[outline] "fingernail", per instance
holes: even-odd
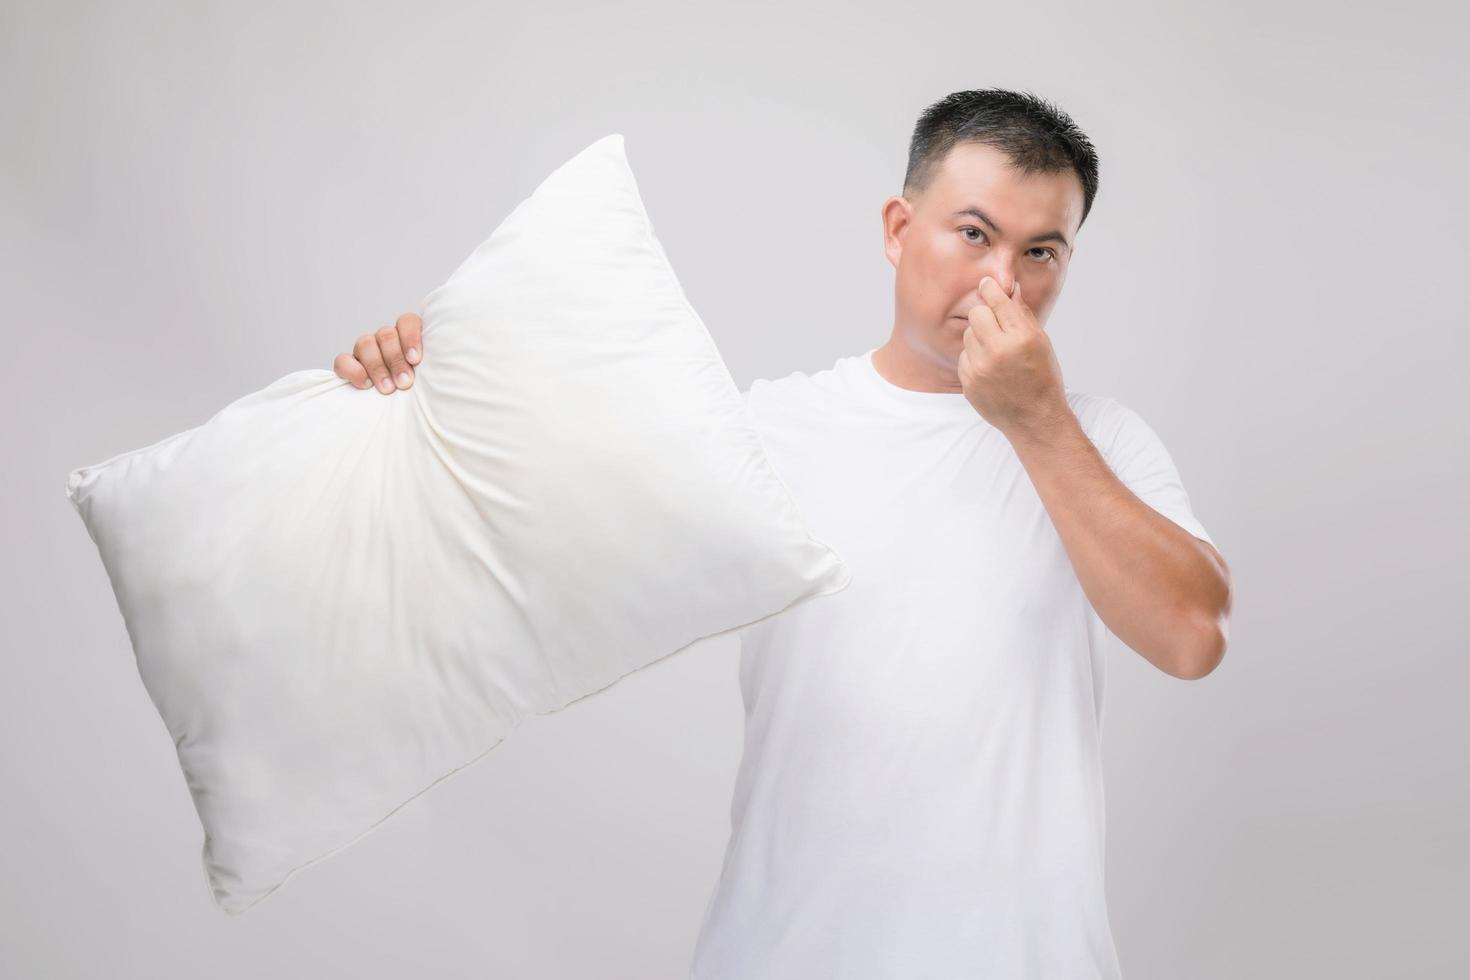
[[[406,372],[401,372],[398,376],[398,382],[400,386],[405,388],[409,386],[410,382],[410,375]]]
[[[416,348],[412,347],[408,349],[406,356],[409,362],[412,364],[418,363],[419,357],[419,353]]]
[[[385,376],[381,381],[379,386],[382,391],[386,393],[393,389],[393,384],[391,379]]]

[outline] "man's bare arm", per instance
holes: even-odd
[[[1224,657],[1233,590],[1228,566],[1213,545],[1195,537],[1140,499],[1115,475],[1070,411],[1043,424],[1010,433],[1011,441],[1049,513],[1084,590],[1102,620],[1119,639],[1165,672],[1182,679],[1198,679],[1210,673]]]

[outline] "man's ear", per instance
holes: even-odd
[[[891,197],[885,201],[880,213],[883,226],[885,255],[893,266],[897,268],[901,259],[904,238],[912,222],[914,208],[912,203],[900,195]]]

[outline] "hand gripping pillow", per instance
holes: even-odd
[[[145,687],[170,733],[204,831],[203,863],[215,903],[235,915],[260,902],[297,871],[357,841],[430,786],[487,754],[527,715],[552,713],[706,637],[732,631],[848,585],[850,571],[837,554],[810,534],[704,324],[689,304],[648,219],[620,135],[600,138],[549,175],[423,304],[425,356],[412,388],[384,397],[322,369],[298,371],[228,405],[199,427],[70,473],[66,491],[96,545],[114,591]]]

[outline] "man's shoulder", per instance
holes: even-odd
[[[1133,463],[1147,464],[1151,461],[1162,461],[1172,466],[1167,447],[1151,423],[1137,410],[1115,397],[1073,391],[1069,389],[1066,395],[1085,433],[1115,470]]]
[[[1128,416],[1136,415],[1131,408],[1113,396],[1066,388],[1067,401],[1086,433],[1095,441],[1101,436],[1107,436],[1128,421]]]
[[[782,375],[754,380],[742,395],[748,402],[771,406],[796,405],[829,399],[840,390],[842,358],[837,363],[821,369],[794,370]]]
[[[1070,406],[1080,419],[1083,415],[1095,416],[1115,411],[1122,406],[1120,402],[1114,397],[1066,387],[1065,392],[1066,398]]]

